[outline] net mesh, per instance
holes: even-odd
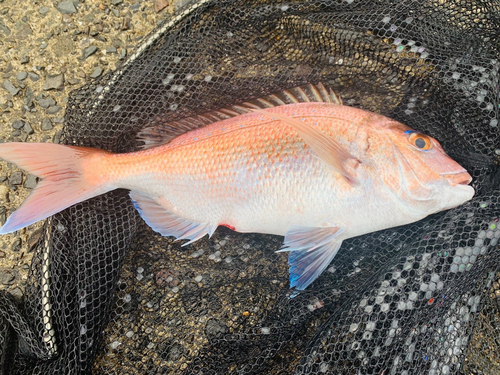
[[[500,171],[499,90],[500,2],[492,0],[412,1],[219,1],[201,0],[181,10],[147,38],[122,68],[72,93],[65,117],[64,142],[123,153],[138,149],[136,135],[141,129],[222,108],[304,83],[322,83],[340,94],[345,104],[380,113],[437,138],[450,155],[470,171],[477,194],[471,202],[408,226],[394,228],[345,241],[340,251],[325,273],[301,294],[290,294],[286,254],[275,254],[283,238],[269,235],[241,234],[220,227],[211,239],[205,238],[185,248],[171,239],[159,236],[144,224],[131,204],[126,191],[118,190],[74,206],[48,220],[33,259],[26,297],[21,307],[6,293],[0,292],[0,373],[27,374],[67,373],[124,374],[148,373],[183,374],[492,374],[500,373],[499,306]]]

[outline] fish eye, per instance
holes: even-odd
[[[409,143],[413,146],[421,150],[425,151],[430,149],[432,145],[431,141],[429,137],[421,133],[413,131],[409,131],[406,133],[409,133],[408,138]]]

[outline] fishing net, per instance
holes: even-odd
[[[500,237],[500,133],[499,129],[500,3],[493,0],[345,1],[199,1],[189,5],[161,25],[136,51],[120,69],[72,93],[67,109],[63,143],[96,147],[116,152],[138,150],[137,134],[141,129],[208,112],[303,84],[320,82],[339,93],[345,104],[380,113],[437,138],[451,157],[470,171],[477,194],[471,202],[416,223],[347,240],[330,266],[316,282],[298,295],[289,290],[287,255],[276,253],[283,239],[277,236],[237,233],[220,227],[211,239],[205,238],[187,247],[155,233],[143,223],[125,191],[115,191],[74,206],[48,220],[34,257],[24,303],[18,306],[8,294],[0,294],[0,372],[16,374],[399,374],[500,374],[500,301],[498,241]]]

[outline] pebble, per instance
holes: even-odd
[[[122,4],[123,2],[123,0],[111,0],[111,4],[115,6],[118,5]]]
[[[33,105],[34,95],[33,90],[29,86],[26,90],[24,99],[23,100],[24,103],[28,108],[32,106]]]
[[[62,108],[60,106],[54,105],[56,106],[51,106],[47,109],[47,113],[50,114],[55,114],[59,112]]]
[[[12,95],[14,96],[21,90],[17,88],[8,80],[4,80],[3,85],[3,87]]]
[[[125,58],[127,54],[127,52],[125,48],[121,48],[123,49],[120,49],[119,55],[119,59],[121,60]]]
[[[62,74],[58,74],[56,75],[49,75],[47,78],[45,83],[43,87],[43,90],[53,90],[51,89],[59,90],[63,88],[64,84],[64,75]]]
[[[164,0],[156,0],[155,3],[155,11],[158,12],[159,12],[168,6],[168,1]]]
[[[18,171],[13,173],[12,173],[9,179],[9,184],[12,185],[19,185],[22,183],[23,175],[22,177],[22,172]]]
[[[63,14],[70,14],[78,12],[73,2],[69,0],[65,1],[64,1],[57,4],[56,8]]]
[[[37,99],[38,104],[43,108],[45,109],[56,104],[56,101],[51,97],[46,97],[48,98],[43,98]]]
[[[117,51],[116,47],[112,46],[108,48],[106,52],[109,53],[116,53]]]
[[[4,184],[3,184],[1,185],[0,186],[0,202],[7,202],[8,200],[8,195],[9,191],[8,187]],[[5,213],[5,211],[2,206],[2,211],[4,211],[0,213]]]
[[[18,287],[15,288],[9,291],[10,293],[16,300],[21,301],[23,297],[23,293],[21,289]]]
[[[16,238],[12,243],[11,246],[11,250],[14,252],[18,252],[21,248],[22,243],[20,238]]]
[[[34,133],[34,131],[30,124],[27,122],[25,122],[24,125],[23,129],[26,134],[30,135]]]
[[[37,178],[35,175],[29,174],[28,174],[26,178],[25,182],[23,186],[26,188],[33,189],[36,187],[37,183]]]
[[[140,3],[139,4],[138,2],[129,6],[130,10],[138,10],[140,7],[141,6]]]
[[[30,59],[30,57],[24,54],[25,55],[22,55],[21,59],[20,63],[21,61],[21,64],[25,64],[29,63]]]
[[[19,80],[17,81],[22,81],[26,79],[28,77],[28,73],[26,72],[19,72],[16,77]]]
[[[72,78],[68,78],[67,81],[70,85],[75,85],[80,83],[81,81],[82,80],[73,77]]]
[[[103,69],[101,67],[97,67],[90,75],[91,78],[96,78],[100,76],[103,72]]]
[[[16,120],[13,124],[12,122],[12,127],[15,129],[20,129],[24,127],[25,123],[21,120]]]
[[[5,252],[4,252],[0,250],[0,259],[5,258],[6,255]]]
[[[6,269],[0,269],[0,284],[6,285],[10,285],[14,282],[15,278],[15,274],[10,270]]]
[[[45,15],[50,11],[50,8],[45,6],[43,7],[39,10],[39,12],[40,14]]]
[[[227,325],[222,322],[213,318],[207,322],[205,330],[206,330],[206,334],[209,336],[215,336],[229,332],[228,331]]]
[[[11,29],[7,26],[6,26],[4,22],[0,22],[0,31],[1,31],[7,36],[9,36],[11,32]]]
[[[29,72],[28,75],[30,79],[34,82],[38,81],[40,78],[40,77],[37,73],[31,72]]]
[[[51,120],[48,118],[44,118],[41,123],[41,128],[43,131],[47,131],[53,129],[53,126]]]
[[[90,46],[89,46],[84,49],[83,50],[81,59],[84,60],[88,58],[90,56],[97,52],[98,48],[96,46],[92,45]]]

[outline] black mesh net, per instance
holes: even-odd
[[[500,236],[500,133],[499,129],[500,3],[494,0],[408,1],[206,1],[197,1],[171,18],[146,40],[121,69],[73,93],[66,114],[64,142],[125,153],[137,149],[136,134],[143,128],[211,111],[298,85],[321,82],[341,95],[345,104],[381,113],[437,138],[449,154],[470,171],[477,194],[471,202],[408,226],[395,228],[345,241],[338,255],[321,277],[303,292],[290,299],[286,254],[275,254],[283,238],[269,235],[241,234],[220,227],[211,239],[205,238],[187,247],[155,233],[140,219],[125,191],[115,191],[72,207],[48,220],[34,258],[24,304],[19,307],[7,294],[0,294],[0,373],[27,374],[162,374],[500,374],[500,302],[498,240]]]

